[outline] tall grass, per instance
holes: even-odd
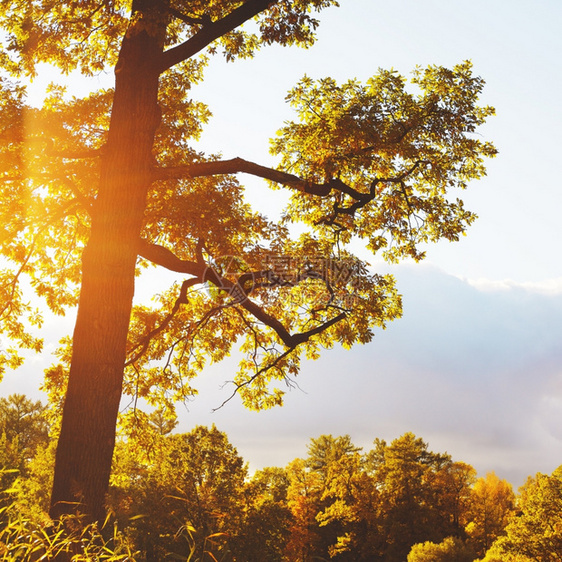
[[[134,561],[137,555],[126,536],[118,530],[116,524],[110,524],[107,519],[100,529],[96,523],[86,524],[77,516],[66,516],[55,522],[42,524],[20,514],[16,504],[12,503],[0,509],[0,561],[16,561],[69,560],[73,562],[112,561]]]

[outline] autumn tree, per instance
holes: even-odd
[[[21,394],[12,394],[8,398],[0,397],[0,494],[10,487],[18,477],[26,476],[28,471],[30,462],[35,455],[38,449],[47,447],[49,440],[49,428],[45,413],[45,408],[40,401],[34,401]]]
[[[331,79],[304,78],[287,96],[298,118],[281,129],[271,147],[279,162],[274,169],[238,157],[226,160],[199,152],[192,145],[209,115],[206,105],[190,99],[190,86],[202,80],[205,64],[218,52],[230,60],[251,57],[259,47],[271,44],[311,46],[317,22],[312,13],[337,3],[333,0],[131,0],[65,2],[4,0],[1,4],[0,152],[1,224],[0,319],[2,332],[16,344],[0,351],[0,366],[19,365],[17,346],[41,352],[42,343],[36,332],[44,317],[30,301],[30,289],[57,315],[77,306],[75,330],[59,351],[61,362],[47,372],[46,389],[63,405],[54,476],[51,515],[80,510],[94,520],[103,519],[120,401],[123,393],[172,409],[174,401],[193,395],[191,381],[207,360],[218,361],[241,339],[246,355],[233,381],[246,406],[261,408],[282,403],[280,383],[299,372],[299,356],[316,357],[322,347],[369,342],[375,329],[400,315],[400,300],[391,278],[373,273],[351,251],[349,242],[361,238],[373,253],[394,261],[404,257],[423,258],[420,244],[444,238],[455,241],[475,218],[450,191],[484,175],[483,158],[494,154],[494,148],[473,134],[493,109],[477,105],[483,82],[466,62],[451,69],[435,66],[414,71],[412,94],[405,79],[394,71],[381,71],[362,85],[356,79],[340,85]],[[36,74],[38,63],[48,63],[66,73],[77,69],[87,76],[114,70],[115,87],[72,99],[55,83],[40,109],[29,107],[23,80]],[[291,192],[281,223],[275,223],[251,208],[235,175],[250,174]],[[175,272],[178,282],[158,288],[155,306],[133,305],[136,275],[148,266]],[[301,236],[292,240],[288,224],[302,222]]]
[[[321,556],[343,560],[369,560],[372,556],[369,547],[368,537],[373,509],[373,498],[378,497],[374,483],[364,471],[364,457],[360,448],[353,445],[349,435],[334,437],[330,435],[323,435],[312,440],[308,448],[306,463],[309,469],[320,476],[321,492],[319,510],[315,517],[319,527],[323,550],[317,553]]]
[[[475,551],[479,556],[483,556],[497,538],[502,535],[510,517],[513,513],[515,506],[515,496],[511,484],[505,480],[498,477],[494,472],[489,472],[486,476],[477,480],[473,486],[470,500],[469,517],[470,521],[466,527],[466,532]]]
[[[280,562],[285,560],[284,555],[292,521],[292,515],[287,504],[287,491],[290,483],[286,469],[275,467],[268,467],[256,472],[244,487],[244,515],[236,537],[230,542],[231,548],[241,560],[248,562],[260,562],[264,560],[271,562]]]
[[[320,475],[312,471],[308,468],[304,459],[298,458],[290,462],[287,467],[287,473],[290,483],[287,493],[287,503],[292,515],[291,524],[289,528],[289,537],[285,549],[285,556],[289,559],[305,562],[312,559],[322,548],[322,538],[317,522],[316,517],[321,508],[322,483]]]
[[[45,445],[40,446],[36,451],[34,456],[23,471],[13,483],[11,499],[16,503],[18,513],[44,526],[49,522],[48,512],[50,503],[50,494],[52,486],[56,444],[54,440]]]
[[[473,495],[473,487],[476,481],[476,470],[470,465],[461,461],[456,461],[447,464],[433,476],[433,486],[438,490],[437,497],[437,509],[444,514],[448,514],[448,521],[444,522],[444,532],[457,537],[465,537],[465,528],[470,520]]]
[[[484,562],[501,562],[522,561],[553,562],[562,559],[562,467],[558,467],[551,475],[539,473],[534,477],[530,477],[521,489],[517,501],[517,510],[509,520],[504,533],[498,538],[484,558]]]
[[[438,542],[456,531],[453,524],[457,505],[453,502],[443,501],[452,496],[452,490],[462,488],[457,481],[454,489],[448,488],[451,481],[447,474],[451,472],[454,464],[449,455],[429,451],[427,443],[409,432],[389,443],[379,439],[375,440],[375,447],[369,454],[370,471],[380,495],[377,508],[381,534],[383,538],[379,555],[390,562],[405,560],[413,544],[429,541]]]
[[[345,561],[381,560],[402,562],[416,543],[429,543],[431,547],[419,548],[419,555],[431,552],[462,552],[465,557],[472,551],[470,545],[464,548],[464,529],[470,513],[472,486],[475,481],[475,470],[466,463],[453,461],[449,455],[431,452],[425,442],[411,433],[407,433],[389,444],[379,439],[375,440],[375,448],[365,453],[353,445],[349,436],[322,435],[310,441],[307,458],[294,460],[286,469],[290,484],[287,492],[288,504],[292,514],[292,525],[286,548],[287,559],[298,560],[331,559]]]
[[[21,394],[13,394],[6,398],[0,396],[0,434],[5,435],[7,442],[16,442],[23,461],[29,461],[34,455],[39,446],[49,444],[49,425],[45,413],[45,406],[39,401],[34,401]]]

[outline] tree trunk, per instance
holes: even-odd
[[[92,213],[91,234],[82,258],[82,282],[78,313],[73,339],[73,353],[56,456],[54,483],[51,500],[51,516],[80,512],[90,521],[103,521],[115,439],[116,423],[121,396],[128,328],[134,292],[134,278],[138,244],[153,164],[152,148],[160,114],[157,102],[158,88],[158,62],[161,56],[166,23],[158,2],[137,1],[133,2],[132,22],[122,44],[119,60],[115,70],[116,82],[108,141],[103,153],[98,195]]]

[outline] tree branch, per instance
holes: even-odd
[[[231,395],[218,407],[213,409],[213,411],[217,411],[232,399],[242,388],[250,385],[259,377],[268,371],[276,367],[278,363],[291,354],[299,344],[304,343],[310,339],[313,335],[321,333],[328,328],[346,317],[346,313],[342,313],[337,316],[315,328],[303,333],[295,334],[293,337],[293,341],[292,345],[287,347],[285,351],[279,355],[270,363],[257,370],[248,380],[238,384],[235,383],[235,388]]]
[[[228,160],[224,160],[194,163],[189,165],[154,169],[154,179],[166,180],[171,179],[180,179],[228,174],[245,173],[285,185],[291,188],[322,197],[328,196],[334,188],[356,198],[360,198],[362,194],[344,184],[340,180],[334,179],[327,183],[321,184],[312,183],[292,174],[267,167],[239,158],[235,158]]]
[[[146,351],[152,339],[161,332],[168,326],[175,315],[178,311],[181,304],[187,304],[188,300],[187,293],[188,289],[201,281],[195,277],[183,282],[180,291],[180,293],[173,306],[170,312],[158,326],[153,329],[142,338],[128,353],[128,354],[133,356],[125,362],[125,367],[126,367],[138,361]]]
[[[173,252],[161,245],[150,243],[140,238],[137,254],[141,257],[155,264],[165,268],[171,271],[192,275],[202,280],[205,272],[205,265],[181,259],[176,256]]]
[[[173,66],[191,57],[202,50],[212,42],[238,27],[258,14],[276,2],[271,0],[249,0],[223,18],[204,26],[194,35],[183,43],[166,51],[162,55],[158,71],[163,72]]]
[[[194,275],[201,282],[208,281],[218,288],[227,292],[235,297],[236,301],[261,322],[271,327],[289,348],[293,345],[293,337],[280,322],[248,298],[242,287],[237,283],[219,275],[213,268],[205,264],[201,264],[180,259],[173,252],[162,246],[149,243],[140,239],[138,253],[142,257],[169,270]]]
[[[204,263],[198,263],[180,259],[173,252],[162,246],[150,243],[140,239],[138,253],[142,257],[169,270],[192,275],[201,283],[206,281],[211,283],[221,290],[234,297],[234,304],[238,304],[248,311],[259,321],[273,329],[288,348],[293,348],[345,317],[345,313],[341,314],[324,324],[303,333],[291,334],[279,320],[268,313],[249,298],[241,283],[245,281],[253,275],[244,273],[237,281],[232,281],[220,275],[210,266]],[[261,276],[265,272],[259,272]],[[269,286],[275,286],[274,282]]]

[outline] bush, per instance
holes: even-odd
[[[473,562],[474,558],[474,552],[460,539],[456,537],[448,537],[438,544],[429,541],[417,544],[413,546],[407,558],[407,562]]]

